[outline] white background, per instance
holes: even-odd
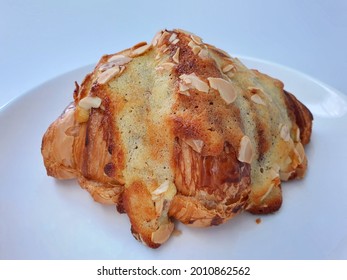
[[[168,1],[125,1],[103,0],[94,1],[82,0],[64,0],[56,1],[36,0],[32,1],[10,0],[1,0],[0,5],[0,107],[13,98],[58,75],[85,65],[96,63],[103,54],[116,52],[131,46],[140,41],[150,41],[153,35],[160,29],[182,28],[197,34],[207,42],[226,50],[232,55],[243,55],[263,59],[285,65],[312,76],[342,92],[347,94],[346,76],[347,70],[347,0],[302,0],[280,1],[275,0],[195,1],[182,0]]]

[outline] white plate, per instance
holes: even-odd
[[[302,180],[283,184],[284,200],[283,207],[275,214],[260,217],[262,221],[259,225],[255,221],[259,216],[243,213],[224,225],[203,229],[190,228],[181,224],[177,224],[178,229],[182,231],[181,235],[172,237],[165,245],[155,250],[147,248],[132,237],[127,216],[118,214],[113,206],[107,206],[95,203],[88,193],[80,188],[76,181],[58,181],[46,175],[40,152],[41,138],[48,126],[61,112],[71,99],[75,81],[81,81],[84,75],[93,68],[88,66],[73,71],[47,82],[8,104],[0,110],[0,259],[338,259],[347,259],[347,187],[346,183],[347,139],[347,101],[344,95],[303,74],[276,64],[244,57],[240,59],[250,67],[258,69],[282,80],[286,84],[286,89],[292,92],[309,107],[315,116],[312,141],[307,148],[309,167],[306,178]]]

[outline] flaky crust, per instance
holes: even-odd
[[[42,154],[48,175],[61,179],[77,178],[80,185],[90,193],[97,202],[115,204],[119,212],[128,214],[131,224],[131,231],[135,238],[153,248],[157,248],[169,238],[174,228],[174,219],[193,226],[204,227],[224,223],[243,210],[247,210],[253,213],[269,213],[278,210],[282,202],[281,181],[303,177],[308,166],[303,146],[309,142],[312,128],[312,113],[291,94],[283,91],[283,83],[257,71],[246,68],[240,61],[211,45],[203,43],[200,37],[182,30],[159,31],[150,44],[142,42],[131,48],[115,54],[103,56],[92,73],[88,74],[80,86],[76,83],[74,100],[64,112],[47,130],[42,140]]]

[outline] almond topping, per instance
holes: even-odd
[[[180,41],[179,40],[178,38],[176,39],[171,43],[175,45],[176,44]]]
[[[288,181],[289,180],[291,176],[295,171],[292,171],[288,172],[280,172],[280,179],[284,181]]]
[[[193,41],[197,44],[199,45],[202,44],[202,40],[199,36],[192,34],[190,36]]]
[[[236,67],[232,64],[227,64],[223,67],[222,68],[222,72],[225,73],[226,73],[234,69]]]
[[[300,141],[300,128],[297,127],[295,137],[295,141],[298,142]]]
[[[89,110],[87,110],[78,106],[76,108],[75,115],[76,121],[79,123],[84,123],[88,121],[89,117]]]
[[[88,110],[92,108],[99,108],[101,104],[101,99],[99,97],[95,97],[87,96],[80,100],[78,104],[79,106],[80,107],[86,110]]]
[[[169,32],[165,31],[163,31],[161,35],[158,39],[157,44],[159,46],[161,46],[166,38],[166,37],[170,35],[171,36]]]
[[[174,224],[172,223],[162,224],[155,232],[152,232],[151,238],[152,242],[156,243],[157,244],[161,244],[167,241],[169,238],[174,228]]]
[[[228,104],[232,103],[236,99],[237,95],[233,85],[229,82],[221,78],[217,78],[209,77],[208,80],[211,87],[212,88],[218,91],[225,102]]]
[[[179,77],[185,86],[186,85],[188,88],[192,89],[196,89],[199,91],[203,92],[208,93],[209,89],[209,88],[208,84],[200,79],[195,73],[192,73],[188,75],[187,74],[183,74]]]
[[[201,51],[201,47],[197,45],[191,40],[188,44],[188,45],[192,50],[195,55],[196,55]]]
[[[208,58],[209,54],[207,49],[201,49],[199,53],[198,54],[199,57],[203,59],[204,59]]]
[[[258,94],[255,94],[251,96],[251,99],[254,103],[262,105],[266,105],[266,104],[263,100]]]
[[[159,65],[156,68],[155,66],[155,70],[159,70],[160,71],[165,69],[167,70],[171,70],[175,65],[175,64],[170,62],[167,62],[163,63]]]
[[[165,180],[160,186],[151,193],[152,195],[157,196],[167,191],[169,187],[169,181],[167,180]]]
[[[139,44],[133,47],[134,49],[132,50],[132,52],[131,52],[131,56],[136,57],[136,56],[139,56],[143,54],[151,48],[151,45],[146,43],[144,45],[140,45],[141,43],[139,43]],[[137,46],[140,45],[139,47]],[[136,48],[135,47],[136,47]]]
[[[306,157],[304,148],[301,142],[297,142],[299,143],[296,143],[295,147],[295,151],[296,151],[299,158],[299,164],[300,164],[304,161],[305,157]]]
[[[202,140],[196,139],[189,139],[184,141],[195,151],[199,153],[201,153],[202,149],[204,145],[204,142]]]
[[[179,56],[180,48],[177,48],[176,52],[175,53],[172,58],[174,62],[176,62],[178,65],[179,61]]]
[[[177,37],[177,34],[176,33],[172,33],[169,39],[169,42],[173,42]]]
[[[99,75],[97,80],[99,84],[104,84],[108,82],[114,77],[122,72],[125,68],[124,66],[115,66],[111,68],[110,68],[103,72]]]
[[[108,62],[112,62],[119,66],[129,63],[132,59],[132,58],[122,55],[115,55],[111,57],[108,60]]]
[[[162,30],[158,32],[157,32],[153,39],[152,40],[151,44],[154,46],[157,46],[159,39],[162,35],[163,31]]]
[[[272,180],[279,177],[279,175],[278,171],[277,171],[274,169],[270,169],[269,172],[271,180]]]
[[[248,136],[244,135],[246,136],[243,136],[240,143],[240,147],[238,155],[238,160],[241,162],[249,163],[249,165],[252,161],[254,152],[253,151],[253,147],[251,142]]]
[[[107,70],[116,66],[121,66],[128,63],[132,60],[132,58],[122,55],[114,55],[107,60],[108,62],[100,66],[99,69],[102,73],[103,72]]]
[[[280,128],[280,135],[283,140],[287,142],[291,139],[290,136],[290,132],[288,126],[284,124],[285,125],[281,125]]]

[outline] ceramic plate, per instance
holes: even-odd
[[[132,237],[128,217],[117,213],[115,207],[95,203],[88,193],[80,188],[75,180],[59,181],[46,175],[40,151],[42,136],[51,122],[56,119],[72,98],[75,80],[80,82],[86,73],[92,70],[92,66],[87,66],[65,74],[47,82],[7,104],[0,111],[0,259],[336,259],[347,258],[347,187],[346,183],[347,141],[347,101],[344,95],[314,79],[291,69],[268,62],[245,57],[241,57],[241,61],[248,65],[283,81],[287,90],[295,94],[312,112],[315,118],[311,143],[306,147],[309,164],[307,175],[303,180],[284,183],[283,188],[284,201],[281,209],[275,214],[261,216],[242,213],[224,225],[203,229],[191,228],[178,223],[177,227],[182,233],[171,238],[165,245],[155,250],[147,248]],[[256,218],[261,218],[261,224],[256,223]]]

